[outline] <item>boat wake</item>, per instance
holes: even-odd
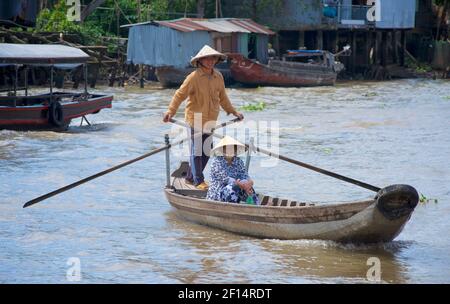
[[[398,251],[409,247],[415,243],[414,241],[410,240],[403,240],[393,241],[385,243],[364,244],[350,243],[341,243],[333,241],[319,240],[287,240],[267,239],[268,242],[274,243],[278,246],[284,246],[282,245],[292,246],[296,246],[304,248],[306,247],[319,248],[335,248],[339,249],[360,251],[373,250],[383,250],[388,251],[394,253]]]

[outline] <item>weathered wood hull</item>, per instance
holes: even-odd
[[[239,55],[229,55],[232,60],[230,67],[231,73],[234,80],[243,84],[253,86],[272,86],[295,87],[302,87],[319,86],[334,85],[338,74],[333,70],[332,66],[328,66],[309,64],[289,63],[278,61],[273,61],[266,65],[254,62],[238,54]]]
[[[21,130],[64,130],[70,124],[71,120],[85,115],[98,113],[102,109],[112,107],[112,102],[113,96],[109,95],[91,94],[87,100],[77,100],[77,94],[74,94],[75,99],[66,101],[62,100],[60,102],[62,108],[63,118],[63,122],[61,126],[56,126],[52,124],[49,118],[49,106],[50,100],[47,93],[46,95],[21,97],[24,101],[31,103],[27,105],[12,106],[13,101],[6,100],[8,98],[3,98],[0,104],[0,129]],[[55,93],[55,99],[58,99],[58,93]],[[70,93],[63,93],[64,97]]]
[[[158,80],[162,86],[167,88],[178,87],[182,84],[186,77],[196,69],[194,68],[178,68],[170,66],[163,67],[157,67],[155,70],[155,74]],[[227,68],[217,68],[223,74],[224,80],[227,85],[231,84],[233,81],[231,77],[231,71]]]
[[[177,68],[170,66],[164,67],[157,67],[155,70],[155,74],[158,80],[163,87],[171,88],[172,87],[179,87],[183,82],[186,77],[196,69],[192,68]]]
[[[268,203],[264,206],[257,206],[242,204],[235,204],[206,200],[200,197],[184,195],[176,190],[167,188],[165,194],[169,202],[177,211],[179,215],[188,220],[201,224],[225,230],[231,232],[260,238],[281,239],[309,239],[330,240],[340,242],[363,243],[391,242],[403,229],[417,204],[414,197],[403,197],[398,201],[394,201],[396,205],[390,207],[391,202],[378,199],[348,203],[330,204],[308,204],[270,198]],[[390,206],[388,213],[386,206]]]

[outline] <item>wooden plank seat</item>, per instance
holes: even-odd
[[[284,199],[280,200],[279,198],[262,195],[259,195],[262,207],[263,206],[270,206],[291,207],[295,207],[299,206],[301,207],[312,206],[316,205],[314,203],[310,203],[300,202],[294,200]]]

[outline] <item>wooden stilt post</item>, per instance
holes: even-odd
[[[381,54],[381,65],[384,67],[386,67],[387,63],[388,51],[387,34],[386,30],[382,32],[382,36],[381,47],[382,47]]]
[[[392,57],[393,57],[393,61],[394,63],[398,63],[398,57],[399,57],[397,41],[397,31],[394,29],[392,32],[392,39],[391,43],[393,52]]]
[[[323,32],[322,30],[318,30],[316,34],[316,47],[318,50],[322,50],[323,48]]]
[[[336,53],[340,50],[337,47],[337,30],[335,31],[330,31],[328,32],[329,38],[328,46],[331,52],[334,53]]]
[[[351,73],[353,74],[355,73],[356,63],[356,59],[357,53],[356,49],[357,45],[356,40],[356,33],[355,31],[351,31],[350,37],[351,37],[352,48],[351,61]]]
[[[368,68],[371,64],[370,52],[372,47],[372,33],[369,31],[367,31],[365,36],[366,36],[365,54],[365,60]]]
[[[335,49],[334,53],[335,51],[335,53],[339,52],[339,30],[336,30],[335,35],[335,44],[334,42],[333,46]]]
[[[143,72],[144,68],[143,64],[140,64],[139,67],[139,74],[140,88],[144,88],[144,74]]]
[[[24,76],[25,92],[25,96],[28,96],[28,67],[25,67],[24,70]]]
[[[400,52],[400,64],[401,66],[405,66],[405,61],[406,39],[405,30],[401,30],[400,41],[401,45]]]
[[[303,47],[305,47],[305,32],[303,31],[299,31],[298,47],[299,49]]]
[[[100,66],[100,64],[98,63],[92,65],[93,69],[91,76],[90,86],[91,88],[95,88],[97,79],[98,77]]]
[[[375,33],[375,50],[374,61],[375,65],[376,65],[380,64],[381,60],[381,32],[377,31]]]

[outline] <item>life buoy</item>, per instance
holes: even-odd
[[[60,127],[64,126],[64,116],[63,109],[61,105],[58,101],[52,101],[49,107],[49,122],[55,126]]]

